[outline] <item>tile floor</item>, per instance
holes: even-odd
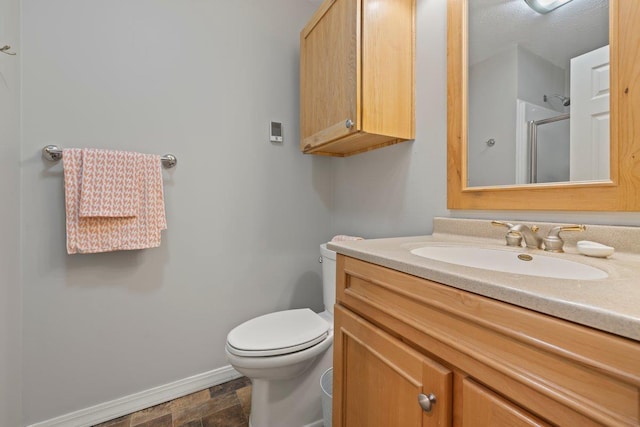
[[[167,402],[94,426],[95,427],[248,427],[251,392],[251,384],[248,378],[244,377]]]

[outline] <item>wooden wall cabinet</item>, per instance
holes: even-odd
[[[333,414],[333,427],[384,427],[453,426],[471,427],[568,426],[639,426],[640,419],[640,342],[606,333],[344,256],[337,255],[337,303],[335,311]],[[430,411],[424,411],[419,402],[419,395],[434,397]]]
[[[300,43],[300,118],[301,150],[305,153],[338,156],[347,156],[414,138],[414,96],[415,0],[325,0],[302,31]]]

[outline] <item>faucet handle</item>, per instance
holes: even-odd
[[[508,228],[509,229],[513,228],[514,226],[512,223],[500,221],[494,220],[492,220],[491,223],[492,225],[499,226],[503,226]]]
[[[522,244],[522,234],[512,232],[511,230],[514,226],[513,224],[506,222],[494,220],[490,223],[495,226],[503,226],[508,228],[509,230],[505,236],[507,246],[513,246],[520,247]]]
[[[564,252],[563,247],[564,242],[560,236],[560,232],[569,231],[586,231],[586,225],[566,225],[564,226],[557,226],[552,228],[548,233],[547,237],[543,238],[544,246],[545,246],[544,250],[551,252]]]

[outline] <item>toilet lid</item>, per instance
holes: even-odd
[[[297,309],[271,313],[250,320],[236,327],[227,336],[227,348],[233,354],[240,356],[273,356],[291,353],[309,348],[322,341],[328,336],[329,324],[310,309]]]

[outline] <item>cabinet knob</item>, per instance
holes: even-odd
[[[426,412],[430,412],[432,409],[432,405],[436,403],[436,396],[432,393],[431,393],[427,395],[420,393],[418,396],[418,401],[422,409]]]
[[[349,129],[353,127],[355,123],[350,119],[347,119],[345,123],[346,128]]]

